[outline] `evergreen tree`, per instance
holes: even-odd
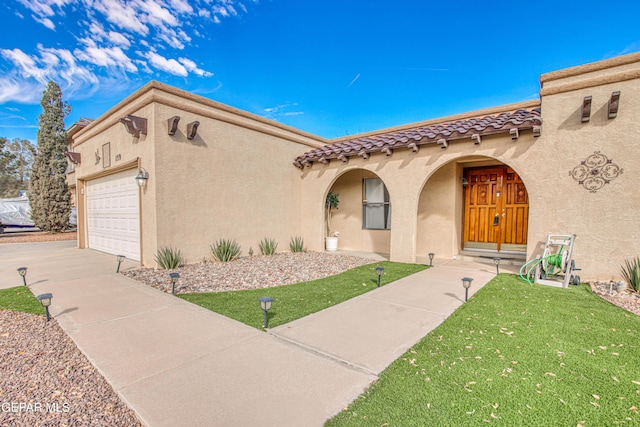
[[[35,157],[32,167],[28,193],[31,209],[31,217],[37,227],[44,231],[56,232],[63,231],[68,224],[71,206],[70,201],[70,193],[66,181],[66,175],[67,161],[65,156],[66,146],[66,132],[64,122],[65,117],[70,111],[69,105],[63,101],[60,87],[54,81],[49,81],[41,99],[41,104],[43,111],[39,118],[37,138],[38,152]]]
[[[28,183],[31,167],[36,151],[35,146],[28,140],[16,138],[10,141],[3,137],[0,137],[0,197],[7,198],[18,197],[22,191],[28,189]]]

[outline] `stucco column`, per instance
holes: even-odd
[[[390,259],[397,262],[416,263],[416,249],[417,217],[418,199],[416,193],[414,186],[409,185],[405,186],[401,185],[389,185],[388,189],[391,195],[392,215],[390,243]]]

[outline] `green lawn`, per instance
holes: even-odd
[[[258,301],[258,297],[267,296],[274,298],[269,315],[269,328],[284,324],[337,304],[377,288],[377,275],[375,269],[379,265],[385,268],[381,282],[382,286],[398,279],[425,269],[428,266],[385,261],[354,268],[341,274],[318,280],[265,289],[211,293],[183,294],[177,296],[181,298],[256,328],[262,328],[264,318]]]
[[[0,309],[6,309],[36,314],[40,315],[44,315],[45,311],[40,302],[36,298],[30,290],[30,289],[24,286],[20,286],[12,288],[0,290]]]
[[[595,295],[585,285],[563,289],[527,284],[515,276],[502,274],[489,283],[449,318],[383,372],[378,382],[346,409],[328,422],[327,426],[469,426],[488,425],[511,426],[601,426],[640,425],[640,318],[606,302]]]

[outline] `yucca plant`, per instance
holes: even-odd
[[[636,292],[640,292],[640,257],[636,257],[636,259],[629,260],[625,260],[625,265],[621,265],[621,273],[623,277],[627,282],[630,287]]]
[[[274,238],[263,238],[259,243],[259,248],[260,250],[263,255],[273,255],[276,251],[278,244],[275,240]]]
[[[241,253],[241,247],[235,240],[231,239],[221,239],[212,245],[211,244],[211,249],[212,257],[216,260],[222,262],[226,262],[231,261],[239,257]]]
[[[291,238],[290,244],[290,248],[291,252],[306,252],[307,250],[304,245],[304,241],[302,237],[298,236],[296,236]]]
[[[181,264],[182,266],[184,260],[180,250],[169,247],[163,247],[158,249],[155,258],[156,262],[160,268],[165,270],[178,268]]]

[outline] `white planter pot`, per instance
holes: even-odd
[[[337,251],[338,245],[338,237],[326,237],[325,240],[326,251]]]

